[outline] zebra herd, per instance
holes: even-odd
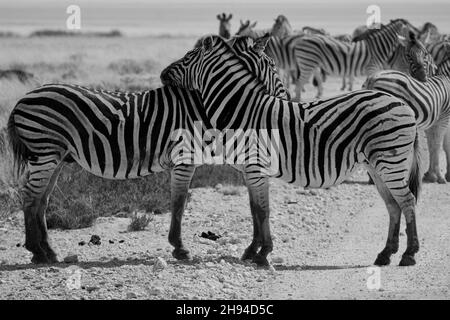
[[[181,130],[195,136],[196,124],[201,123],[203,131],[214,130],[221,132],[230,129],[240,132],[260,130],[275,131],[279,138],[274,159],[260,156],[253,162],[229,163],[243,173],[248,190],[253,221],[253,240],[242,256],[264,266],[269,264],[267,257],[273,248],[269,222],[269,177],[281,178],[286,182],[309,188],[325,188],[342,183],[362,164],[367,169],[386,205],[390,217],[387,243],[375,261],[376,266],[390,264],[390,256],[398,251],[401,213],[406,219],[407,248],[400,262],[402,266],[414,265],[419,246],[415,214],[422,178],[419,157],[418,130],[427,129],[432,162],[425,178],[443,183],[436,158],[448,123],[449,114],[450,64],[450,48],[445,42],[435,57],[442,57],[436,72],[433,58],[420,40],[422,36],[407,20],[397,19],[378,30],[367,30],[358,36],[355,43],[347,42],[344,36],[331,37],[324,32],[308,28],[296,35],[284,16],[278,17],[272,30],[278,32],[282,37],[255,30],[250,21],[242,22],[237,36],[230,37],[230,15],[218,15],[221,35],[205,36],[197,42],[194,49],[161,72],[162,88],[140,92],[112,92],[65,84],[50,84],[34,89],[18,101],[8,120],[8,133],[18,172],[28,169],[27,181],[23,191],[26,237],[25,247],[32,252],[34,263],[57,262],[57,256],[49,244],[45,216],[48,198],[65,163],[75,161],[90,173],[109,179],[132,179],[171,169],[171,222],[168,241],[174,246],[173,256],[178,259],[189,259],[190,255],[182,240],[181,224],[190,182],[198,163],[185,158],[186,141],[181,137],[173,138],[173,133]],[[336,97],[304,103],[290,99],[288,78],[296,83],[296,99],[313,73],[320,90],[323,74],[332,74],[347,78],[362,74],[368,75],[364,89],[342,94]],[[213,143],[225,145],[232,137],[217,134]],[[238,153],[246,157],[254,151],[251,145],[245,143]],[[269,145],[258,140],[263,154],[271,152]],[[393,66],[403,71],[378,71]],[[272,160],[277,163],[276,170],[271,170]],[[278,73],[282,68],[283,78]]]

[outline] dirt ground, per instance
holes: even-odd
[[[421,248],[417,256],[417,266],[399,268],[398,263],[407,243],[403,225],[400,240],[400,251],[393,257],[391,265],[380,269],[369,269],[386,240],[388,221],[387,211],[373,186],[365,184],[365,174],[360,174],[356,180],[327,190],[306,190],[275,180],[271,181],[271,222],[274,239],[274,251],[270,256],[274,270],[258,269],[253,264],[241,262],[239,258],[251,239],[251,221],[246,188],[240,186],[237,195],[224,195],[220,187],[194,189],[187,207],[183,228],[184,239],[193,256],[193,262],[181,263],[171,257],[171,248],[167,240],[170,214],[156,215],[145,231],[127,232],[129,219],[118,217],[100,218],[92,228],[67,231],[50,230],[52,242],[61,259],[72,254],[78,255],[79,262],[39,266],[30,264],[31,255],[22,246],[24,239],[22,213],[17,213],[1,224],[0,233],[0,299],[322,299],[450,299],[450,233],[450,185],[425,184],[418,208],[418,226]],[[216,242],[199,237],[200,233],[209,231],[222,236]],[[101,245],[87,244],[80,246],[79,241],[88,242],[93,234],[100,235]],[[378,280],[373,282],[373,274],[379,275]]]

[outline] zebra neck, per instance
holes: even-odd
[[[399,22],[389,25],[377,32],[370,36],[367,40],[370,46],[376,54],[381,61],[386,61],[392,56],[398,45],[397,34],[399,34],[402,26]]]

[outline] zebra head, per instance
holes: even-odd
[[[266,36],[255,40],[247,37],[241,37],[233,39],[227,42],[222,38],[218,36],[212,36],[205,39],[202,46],[189,51],[184,57],[173,63],[163,70],[161,74],[161,80],[164,85],[171,85],[181,87],[190,90],[197,90],[202,92],[204,88],[220,78],[214,80],[215,76],[220,77],[226,75],[231,77],[240,75],[241,77],[243,72],[249,72],[258,80],[259,86],[268,94],[283,99],[290,99],[288,91],[284,86],[275,67],[274,61],[264,53],[265,46],[270,36]]]
[[[409,30],[408,39],[399,35],[398,37],[400,45],[404,47],[405,51],[405,58],[409,66],[409,69],[412,77],[422,82],[427,81],[427,78],[434,75],[436,68],[434,61],[431,55],[425,47],[416,37],[415,33]]]
[[[220,21],[219,30],[219,35],[226,39],[229,39],[231,36],[231,25],[230,21],[232,18],[232,14],[227,15],[224,13],[217,15],[217,19]]]
[[[272,35],[280,38],[288,36],[293,33],[292,27],[291,26],[286,16],[282,15],[279,15],[275,20],[274,24],[272,28]]]
[[[256,25],[257,23],[256,21],[252,23],[251,24],[250,20],[246,20],[244,23],[241,19],[240,22],[240,26],[236,34],[238,36],[245,36],[256,37],[256,35],[253,29]]]

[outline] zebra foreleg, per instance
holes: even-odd
[[[253,262],[254,262],[259,266],[268,266],[269,264],[267,257],[269,253],[273,250],[273,244],[270,231],[269,210],[269,199],[268,188],[269,190],[268,178],[259,176],[252,178],[248,177],[250,170],[246,172],[246,178],[249,194],[250,205],[254,226],[254,237],[251,244],[245,251],[243,258],[251,257]],[[256,251],[259,247],[260,245],[262,247],[257,254]],[[259,168],[255,170],[261,170]]]
[[[342,85],[340,90],[343,91],[345,90],[346,86],[346,78],[345,74],[342,78]]]
[[[439,158],[439,152],[442,144],[445,131],[445,127],[439,122],[426,131],[427,140],[429,152],[429,169],[425,174],[423,179],[425,182],[429,182],[433,183],[437,182],[441,184],[447,183],[440,171]]]
[[[395,200],[383,181],[371,168],[369,168],[370,176],[375,184],[377,189],[384,201],[388,211],[389,215],[389,227],[387,241],[385,247],[378,255],[374,263],[375,265],[382,266],[390,264],[390,259],[391,255],[397,253],[399,246],[399,234],[401,218],[401,209],[398,204]]]
[[[176,165],[171,172],[171,211],[172,213],[169,234],[169,243],[175,248],[172,253],[173,257],[179,260],[187,260],[191,258],[188,250],[184,247],[181,236],[181,225],[190,183],[196,167],[192,165]]]

